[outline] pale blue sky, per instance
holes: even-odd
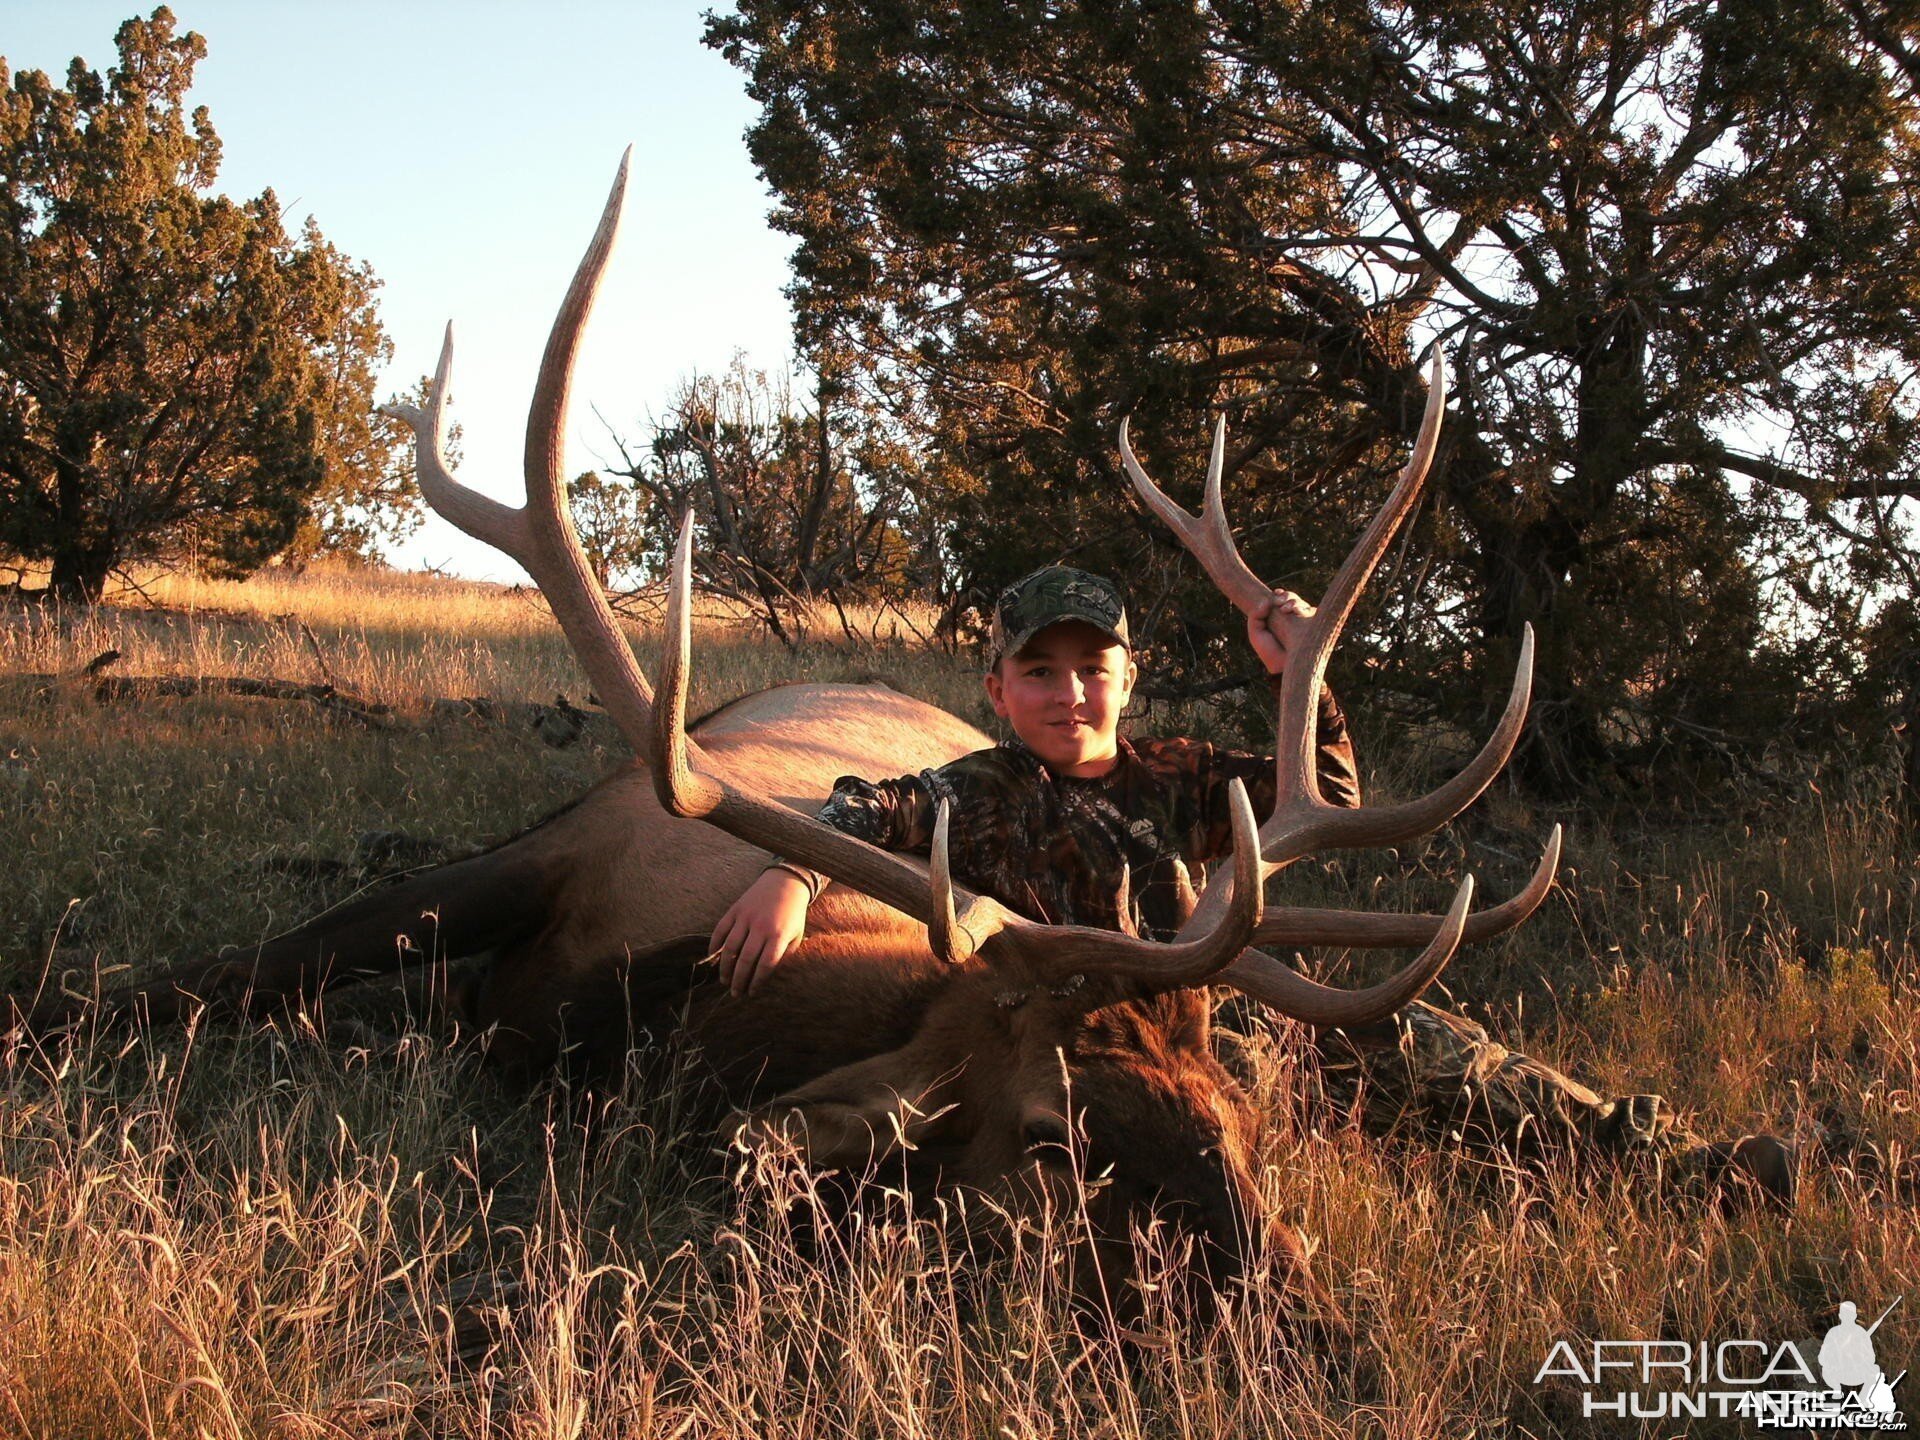
[[[383,279],[382,315],[396,350],[389,390],[432,368],[444,322],[456,322],[455,417],[465,429],[463,479],[517,504],[525,405],[552,313],[595,222],[624,145],[636,142],[635,172],[620,249],[596,312],[576,383],[569,466],[584,470],[611,452],[592,405],[632,439],[648,411],[659,412],[680,376],[723,368],[737,348],[763,368],[779,368],[790,351],[789,308],[782,294],[790,242],[765,223],[770,202],[746,154],[742,134],[755,112],[737,72],[699,42],[703,4],[666,0],[377,4],[357,0],[183,0],[171,6],[179,24],[208,40],[192,99],[208,106],[225,150],[220,189],[245,197],[272,185],[295,224],[311,212],[329,238]],[[76,53],[102,71],[116,60],[112,36],[124,18],[153,9],[124,0],[0,0],[0,51],[12,69],[39,68],[61,77]],[[461,573],[504,577],[518,572],[434,519],[401,556],[402,563],[449,563]]]

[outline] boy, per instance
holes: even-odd
[[[1184,865],[1218,859],[1231,844],[1225,795],[1232,778],[1244,781],[1257,815],[1273,807],[1274,760],[1185,739],[1125,740],[1117,728],[1138,677],[1123,603],[1111,581],[1068,567],[1052,565],[1027,576],[1001,595],[993,620],[986,692],[1013,738],[919,775],[874,783],[843,776],[819,815],[823,821],[885,848],[926,854],[940,798],[951,799],[950,856],[954,875],[1034,919],[1166,935],[1178,927]],[[1380,1024],[1317,1034],[1324,1086],[1337,1101],[1362,1107],[1368,1127],[1379,1132],[1409,1123],[1438,1137],[1467,1128],[1511,1150],[1535,1150],[1561,1139],[1582,1150],[1665,1157],[1682,1173],[1709,1179],[1736,1172],[1787,1204],[1793,1187],[1792,1152],[1771,1136],[1712,1146],[1679,1128],[1656,1094],[1608,1101],[1549,1067],[1500,1047],[1475,1023],[1418,1002]],[[778,857],[721,919],[712,938],[722,978],[737,996],[750,993],[800,943],[808,908],[828,881]],[[1357,770],[1345,717],[1324,686],[1320,698],[1317,763],[1322,794],[1334,805],[1360,804]],[[1315,611],[1297,595],[1280,590],[1248,624],[1248,637],[1277,691],[1290,646]]]

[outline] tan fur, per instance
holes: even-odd
[[[548,964],[596,963],[628,946],[637,950],[677,936],[709,933],[722,913],[765,865],[767,854],[695,821],[673,819],[662,812],[645,771],[635,768],[614,776],[595,791],[609,802],[582,805],[561,820],[554,838],[577,858],[556,906],[559,920],[543,941]],[[700,742],[737,782],[809,814],[818,809],[840,775],[895,776],[939,765],[992,742],[978,730],[935,708],[878,686],[790,685],[759,693],[727,707],[697,731]],[[834,886],[810,920],[810,946],[818,950],[840,931],[882,928],[896,935],[908,924],[870,901]],[[700,883],[662,885],[661,876],[696,874]]]

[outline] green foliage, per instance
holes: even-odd
[[[971,477],[939,500],[954,562],[977,597],[1033,564],[1067,557],[1126,577],[1162,670],[1177,679],[1242,663],[1225,610],[1125,494],[1112,436],[1126,414],[1151,471],[1191,505],[1211,410],[1231,418],[1227,500],[1255,569],[1275,582],[1316,592],[1402,459],[1424,402],[1423,346],[1444,338],[1457,366],[1453,422],[1409,556],[1425,557],[1358,645],[1417,710],[1497,704],[1523,621],[1542,641],[1536,719],[1523,765],[1542,784],[1584,787],[1631,760],[1745,749],[1771,739],[1848,670],[1861,626],[1902,577],[1886,558],[1912,543],[1896,505],[1920,490],[1920,407],[1916,407],[1915,22],[1869,4],[1612,0],[1606,4],[1159,3],[864,6],[848,0],[743,0],[708,27],[762,109],[748,140],[797,246],[795,292],[805,344],[842,356],[925,415],[935,444]]]
[[[326,477],[311,499],[296,535],[280,556],[296,565],[325,555],[363,564],[377,562],[385,549],[413,535],[425,518],[426,505],[414,479],[413,434],[399,421],[363,406],[371,386],[356,388],[329,415],[325,436],[327,447]],[[378,329],[371,301],[359,319],[379,341],[364,353],[385,358],[392,348]],[[459,464],[462,428],[455,422],[449,425],[444,443],[449,464]],[[422,377],[400,398],[417,406],[424,405],[430,377]]]
[[[217,573],[244,574],[289,544],[316,497],[357,500],[367,477],[390,470],[396,434],[371,428],[373,370],[389,351],[374,310],[375,278],[328,243],[312,223],[290,237],[272,190],[242,204],[212,193],[222,151],[204,106],[187,112],[187,93],[206,44],[162,7],[118,30],[119,64],[102,76],[76,59],[60,89],[41,71],[20,72],[0,100],[0,547],[52,563],[51,592],[67,599],[97,600],[111,571],[131,561],[193,554]]]
[[[573,523],[596,580],[604,588],[617,576],[637,570],[645,559],[649,538],[647,522],[650,505],[646,493],[630,480],[626,484],[589,469],[567,483],[567,494]]]

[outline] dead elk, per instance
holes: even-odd
[[[684,718],[689,642],[690,526],[677,544],[660,690],[642,673],[582,555],[565,501],[562,438],[575,353],[619,225],[627,164],[558,314],[532,398],[526,445],[526,506],[513,509],[459,486],[442,457],[451,330],[424,408],[394,407],[416,434],[420,487],[439,514],[517,560],[539,583],[599,696],[639,756],[562,813],[501,847],[335,909],[248,954],[175,969],[103,1003],[164,1020],[205,1001],[261,1013],[429,956],[492,955],[469,1018],[494,1032],[492,1054],[525,1065],[548,1065],[565,1044],[625,1053],[629,1017],[655,1027],[682,1013],[727,1100],[748,1110],[747,1135],[796,1139],[813,1165],[857,1170],[909,1148],[936,1158],[943,1184],[978,1187],[1023,1206],[1071,1184],[1069,1149],[1105,1176],[1092,1217],[1105,1245],[1117,1244],[1154,1207],[1182,1216],[1225,1274],[1263,1230],[1292,1256],[1296,1283],[1317,1294],[1291,1231],[1261,1224],[1251,1161],[1257,1117],[1208,1049],[1206,984],[1225,983],[1310,1026],[1368,1023],[1410,1002],[1441,971],[1459,943],[1519,924],[1547,893],[1557,858],[1557,830],[1530,885],[1506,904],[1470,915],[1470,877],[1444,917],[1265,907],[1263,881],[1314,850],[1399,844],[1443,825],[1479,795],[1505,762],[1525,717],[1532,646],[1529,636],[1506,713],[1477,759],[1435,792],[1405,804],[1342,810],[1323,801],[1314,772],[1316,702],[1329,656],[1366,582],[1417,498],[1438,437],[1446,380],[1436,351],[1421,432],[1393,494],[1338,571],[1278,701],[1275,808],[1262,822],[1236,789],[1232,872],[1208,883],[1172,941],[1037,923],[951,881],[941,831],[928,864],[869,846],[811,818],[839,774],[893,774],[938,765],[990,742],[955,717],[881,687],[783,685],[731,704],[689,733]],[[782,853],[838,881],[815,905],[802,953],[744,1002],[689,974],[688,954],[771,853]],[[1224,429],[1216,429],[1202,514],[1194,517],[1163,496],[1136,462],[1123,424],[1119,443],[1134,485],[1234,603],[1251,610],[1271,593],[1240,559],[1220,502]],[[1257,947],[1425,946],[1386,982],[1353,991],[1323,987]],[[64,1002],[31,1017],[41,1027],[70,1017]]]

